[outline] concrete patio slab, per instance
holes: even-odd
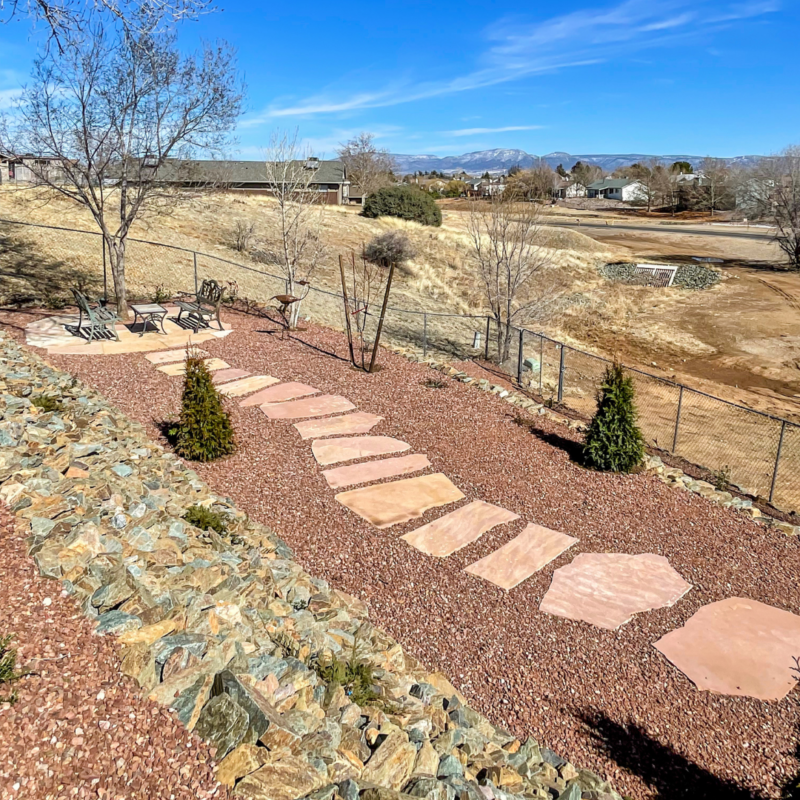
[[[312,452],[319,465],[324,465],[381,455],[405,451],[410,449],[410,445],[393,437],[383,436],[356,436],[313,441]]]
[[[332,395],[320,395],[313,397],[280,403],[261,405],[261,409],[268,418],[275,420],[281,419],[288,420],[330,415],[355,409],[355,405],[342,396]]]
[[[320,390],[306,384],[298,382],[287,382],[275,385],[265,389],[251,396],[240,402],[240,406],[247,406],[260,405],[287,401],[310,395],[319,394]]]
[[[780,701],[797,685],[796,657],[800,656],[800,616],[750,599],[734,597],[703,606],[680,628],[665,635],[653,645],[700,689],[722,694],[753,697],[765,701]]]
[[[279,382],[278,379],[267,375],[255,375],[220,386],[219,390],[221,394],[232,397],[236,397],[244,395],[272,385]]]
[[[212,383],[216,385],[230,382],[234,380],[245,378],[251,375],[250,371],[236,368],[230,368],[215,372],[212,377]]]
[[[405,534],[402,538],[418,550],[436,557],[446,557],[476,540],[485,533],[498,525],[507,523],[520,518],[517,514],[497,506],[482,501],[476,500],[449,513],[444,516],[409,533]]]
[[[465,571],[482,578],[506,590],[510,590],[521,583],[576,543],[578,539],[563,533],[530,523],[519,535],[494,552],[467,567]]]
[[[430,462],[425,455],[417,454],[412,454],[407,456],[344,466],[324,471],[322,474],[331,488],[340,488],[352,485],[371,482],[423,470],[430,466]]]
[[[382,529],[420,517],[429,509],[450,504],[464,499],[465,495],[442,473],[436,473],[383,484],[379,484],[338,494],[335,499],[343,505],[376,527]]]
[[[144,357],[150,362],[157,365],[186,360],[188,351],[186,347],[181,349],[151,352]],[[200,357],[210,357],[209,353],[199,348],[195,348],[193,352]]]
[[[367,433],[384,418],[364,411],[320,420],[310,420],[294,424],[302,439],[317,438],[336,435],[346,435]]]
[[[186,366],[184,361],[158,366],[157,370],[169,376],[179,376],[185,374]],[[222,359],[216,358],[203,359],[204,364],[210,372],[229,369],[230,365]]]
[[[635,555],[615,553],[581,553],[569,564],[555,571],[551,585],[540,604],[540,610],[553,615],[586,622],[601,628],[614,630],[630,620],[634,614],[673,605],[692,588],[670,565],[666,558],[650,553]]]

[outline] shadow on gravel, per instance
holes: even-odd
[[[514,422],[521,427],[525,428],[534,436],[544,442],[566,453],[572,462],[583,465],[583,445],[581,441],[577,441],[561,434],[546,431],[538,428],[534,422],[525,418],[520,415],[514,418]]]
[[[671,748],[651,738],[647,732],[633,723],[623,725],[609,718],[601,712],[585,711],[578,716],[590,729],[595,745],[623,769],[638,776],[661,796],[675,800],[765,800],[762,795],[751,792],[735,783],[718,777],[679,754]],[[800,797],[787,792],[783,797],[790,798]]]

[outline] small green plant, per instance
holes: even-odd
[[[171,299],[171,293],[167,289],[164,284],[160,284],[155,287],[152,297],[152,302],[155,304],[161,304],[167,302]]]
[[[180,417],[177,427],[176,450],[179,455],[190,460],[208,462],[230,454],[235,450],[234,432],[229,413],[223,406],[222,399],[213,383],[211,374],[203,360],[194,352],[190,352],[185,363],[185,376]]]
[[[25,671],[18,671],[16,665],[17,651],[10,647],[13,635],[0,637],[0,689],[11,688],[10,692],[6,694],[0,694],[0,703],[14,704],[17,699],[17,692],[11,687],[29,673]]]
[[[358,662],[356,657],[357,637],[356,637],[350,659],[346,661],[334,656],[328,659],[311,658],[309,665],[327,685],[337,684],[341,686],[352,702],[360,706],[374,704],[380,697],[373,687],[375,681],[372,671],[372,667],[368,664]]]
[[[727,491],[730,485],[731,477],[731,470],[730,466],[726,465],[712,472],[712,484],[717,491]]]
[[[47,309],[54,310],[60,310],[65,308],[68,304],[67,298],[63,295],[52,293],[49,291],[45,291],[43,298],[44,305]]]
[[[445,381],[433,378],[429,378],[422,382],[422,385],[427,388],[438,389],[442,389],[447,387]]]
[[[287,633],[281,629],[270,636],[281,651],[283,657],[287,657],[298,658],[301,647],[300,643],[294,639]]]
[[[188,523],[204,531],[212,530],[221,535],[225,535],[227,528],[224,517],[220,514],[200,505],[193,505],[187,511],[183,518]]]
[[[36,407],[45,412],[52,412],[62,410],[62,404],[59,399],[49,395],[41,395],[31,399],[31,404]]]
[[[632,377],[626,375],[621,364],[615,363],[607,368],[597,400],[598,407],[586,435],[583,451],[584,461],[590,468],[620,473],[630,473],[639,466],[644,456],[644,443],[642,434],[636,423],[637,415],[634,400],[634,389]]]

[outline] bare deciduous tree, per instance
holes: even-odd
[[[543,318],[561,294],[561,281],[543,246],[543,235],[538,208],[533,204],[520,207],[508,198],[494,197],[490,204],[472,204],[467,225],[473,257],[486,302],[497,329],[498,358],[501,363],[509,357],[513,326]]]
[[[586,190],[591,183],[601,179],[604,175],[603,169],[597,165],[584,163],[579,161],[574,165],[570,171],[570,175],[576,184]]]
[[[507,182],[505,193],[512,197],[529,201],[549,202],[552,198],[557,179],[557,175],[546,163],[542,162],[537,166],[527,170],[521,170],[510,176]]]
[[[337,152],[339,157],[344,163],[350,180],[360,188],[366,196],[394,183],[392,173],[395,166],[395,162],[387,150],[378,148],[374,143],[374,134],[363,132],[340,146]]]
[[[628,177],[640,182],[642,201],[646,204],[648,213],[669,190],[668,174],[663,165],[656,159],[651,159],[644,163],[636,163],[627,169]]]
[[[320,163],[311,157],[310,152],[300,144],[297,130],[293,132],[276,131],[272,134],[266,154],[266,177],[270,192],[277,201],[278,226],[280,238],[278,259],[286,284],[286,294],[300,299],[290,305],[288,316],[289,328],[294,329],[299,318],[303,287],[308,285],[325,251],[321,230],[326,198],[314,182]]]
[[[731,174],[726,162],[722,159],[708,157],[703,160],[699,170],[702,176],[699,185],[700,195],[704,197],[709,211],[713,215],[714,211],[722,206],[727,205],[730,198],[730,188]]]
[[[120,317],[128,315],[125,270],[126,242],[134,221],[159,198],[176,198],[164,191],[161,176],[168,171],[173,178],[180,176],[182,160],[199,150],[217,152],[226,142],[241,108],[241,90],[237,84],[233,54],[225,44],[206,45],[199,54],[181,56],[175,32],[162,18],[142,11],[132,25],[118,25],[102,15],[72,36],[70,44],[63,52],[50,48],[37,59],[31,81],[25,89],[17,112],[0,131],[0,147],[15,155],[37,153],[57,159],[57,170],[35,164],[30,167],[41,184],[88,208],[99,228],[107,248]]]
[[[767,220],[775,226],[775,240],[788,259],[792,270],[800,271],[800,146],[791,146],[778,155],[762,159],[749,174],[741,180],[740,191],[743,205],[751,216]]]

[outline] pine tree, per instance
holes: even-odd
[[[637,414],[634,402],[634,389],[632,377],[625,375],[621,365],[616,363],[607,368],[598,397],[598,407],[585,438],[583,454],[586,465],[599,470],[626,473],[632,472],[642,461],[644,454],[644,443],[642,434],[636,423]]]
[[[179,455],[190,460],[201,461],[211,461],[234,452],[235,448],[234,432],[229,414],[223,406],[221,397],[212,381],[212,377],[202,358],[190,352],[185,363],[185,374],[181,413],[178,427],[176,449]]]

